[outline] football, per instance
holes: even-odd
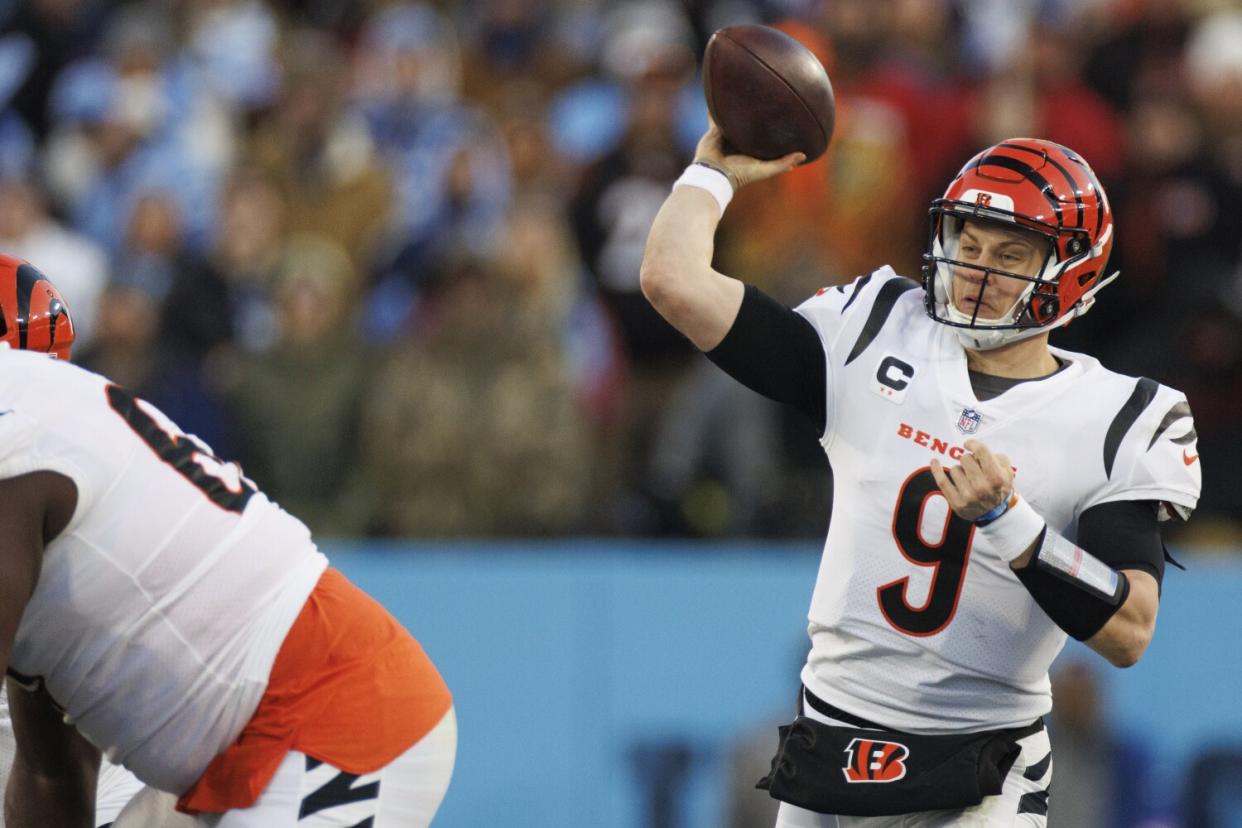
[[[774,28],[756,24],[740,24],[716,30],[707,45],[703,62],[704,91],[709,112],[724,135],[726,150],[769,161],[795,151],[805,152],[808,163],[826,152],[835,123],[835,100],[827,72],[812,52],[795,39]]]

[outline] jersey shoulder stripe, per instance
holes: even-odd
[[[1083,386],[1092,389],[1079,407],[1086,418],[1099,408],[1088,403],[1091,397],[1103,402],[1105,412],[1115,406],[1115,413],[1100,432],[1085,426],[1083,433],[1093,432],[1093,448],[1083,445],[1083,450],[1100,451],[1102,437],[1102,463],[1092,475],[1100,482],[1084,507],[1121,500],[1150,500],[1161,504],[1161,520],[1174,515],[1184,520],[1192,513],[1200,496],[1202,477],[1199,456],[1196,450],[1197,435],[1190,406],[1182,392],[1148,378],[1126,376],[1109,371],[1090,358],[1081,358],[1087,368],[1088,380]]]
[[[1156,442],[1173,424],[1182,419],[1192,417],[1192,411],[1187,401],[1179,401],[1169,409],[1159,424],[1148,444],[1148,450],[1152,449]],[[1197,433],[1192,425],[1191,429],[1182,436],[1171,438],[1172,442],[1181,445],[1187,445],[1197,439]]]
[[[880,289],[866,321],[845,362],[846,366],[863,353],[874,340],[891,314],[898,299],[905,293],[918,287],[917,283],[904,277],[898,276],[887,281]]]
[[[1103,459],[1106,478],[1111,478],[1114,463],[1122,441],[1131,428],[1154,399],[1159,388],[1159,384],[1153,380],[1143,377],[1138,379],[1132,393],[1115,416],[1108,429],[1103,449]]]
[[[842,308],[840,313],[844,313],[861,293],[863,288],[871,281],[872,274],[868,273],[855,280],[853,284],[853,289],[848,299]],[[844,291],[844,286],[841,286],[837,289]]]

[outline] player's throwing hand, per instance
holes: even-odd
[[[719,170],[727,176],[735,192],[746,185],[787,172],[806,160],[806,155],[801,152],[795,152],[773,160],[765,161],[741,154],[725,154],[723,143],[723,135],[717,124],[709,119],[709,128],[699,141],[696,148],[695,157],[696,162],[703,162]]]
[[[955,514],[964,519],[972,522],[999,506],[1012,493],[1014,474],[1008,457],[1002,454],[993,454],[987,446],[978,440],[966,440],[964,446],[967,450],[959,466],[948,468],[935,459],[931,460],[930,469],[939,487]]]

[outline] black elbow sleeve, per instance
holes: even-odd
[[[1121,584],[1120,596],[1115,602],[1080,588],[1033,562],[1029,566],[1016,571],[1016,575],[1040,607],[1058,627],[1076,640],[1085,641],[1098,633],[1126,601],[1130,590],[1129,580],[1124,573],[1118,573]]]

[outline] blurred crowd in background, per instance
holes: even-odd
[[[637,274],[648,227],[707,123],[697,63],[713,30],[739,21],[777,24],[815,50],[831,74],[838,101],[837,131],[826,159],[740,192],[718,236],[717,266],[791,303],[887,263],[917,278],[928,233],[927,208],[960,166],[981,147],[1018,134],[1049,138],[1082,152],[1105,182],[1118,220],[1112,266],[1123,272],[1088,317],[1054,336],[1054,344],[1094,354],[1115,371],[1151,376],[1188,392],[1204,458],[1204,498],[1183,539],[1224,545],[1242,542],[1242,490],[1228,475],[1242,464],[1242,6],[1208,0],[480,0],[416,4],[359,0],[0,0],[0,250],[31,260],[62,289],[79,331],[75,360],[130,387],[242,466],[274,498],[325,535],[430,537],[583,534],[810,537],[824,532],[831,481],[810,424],[739,387],[697,354],[641,298]]]

